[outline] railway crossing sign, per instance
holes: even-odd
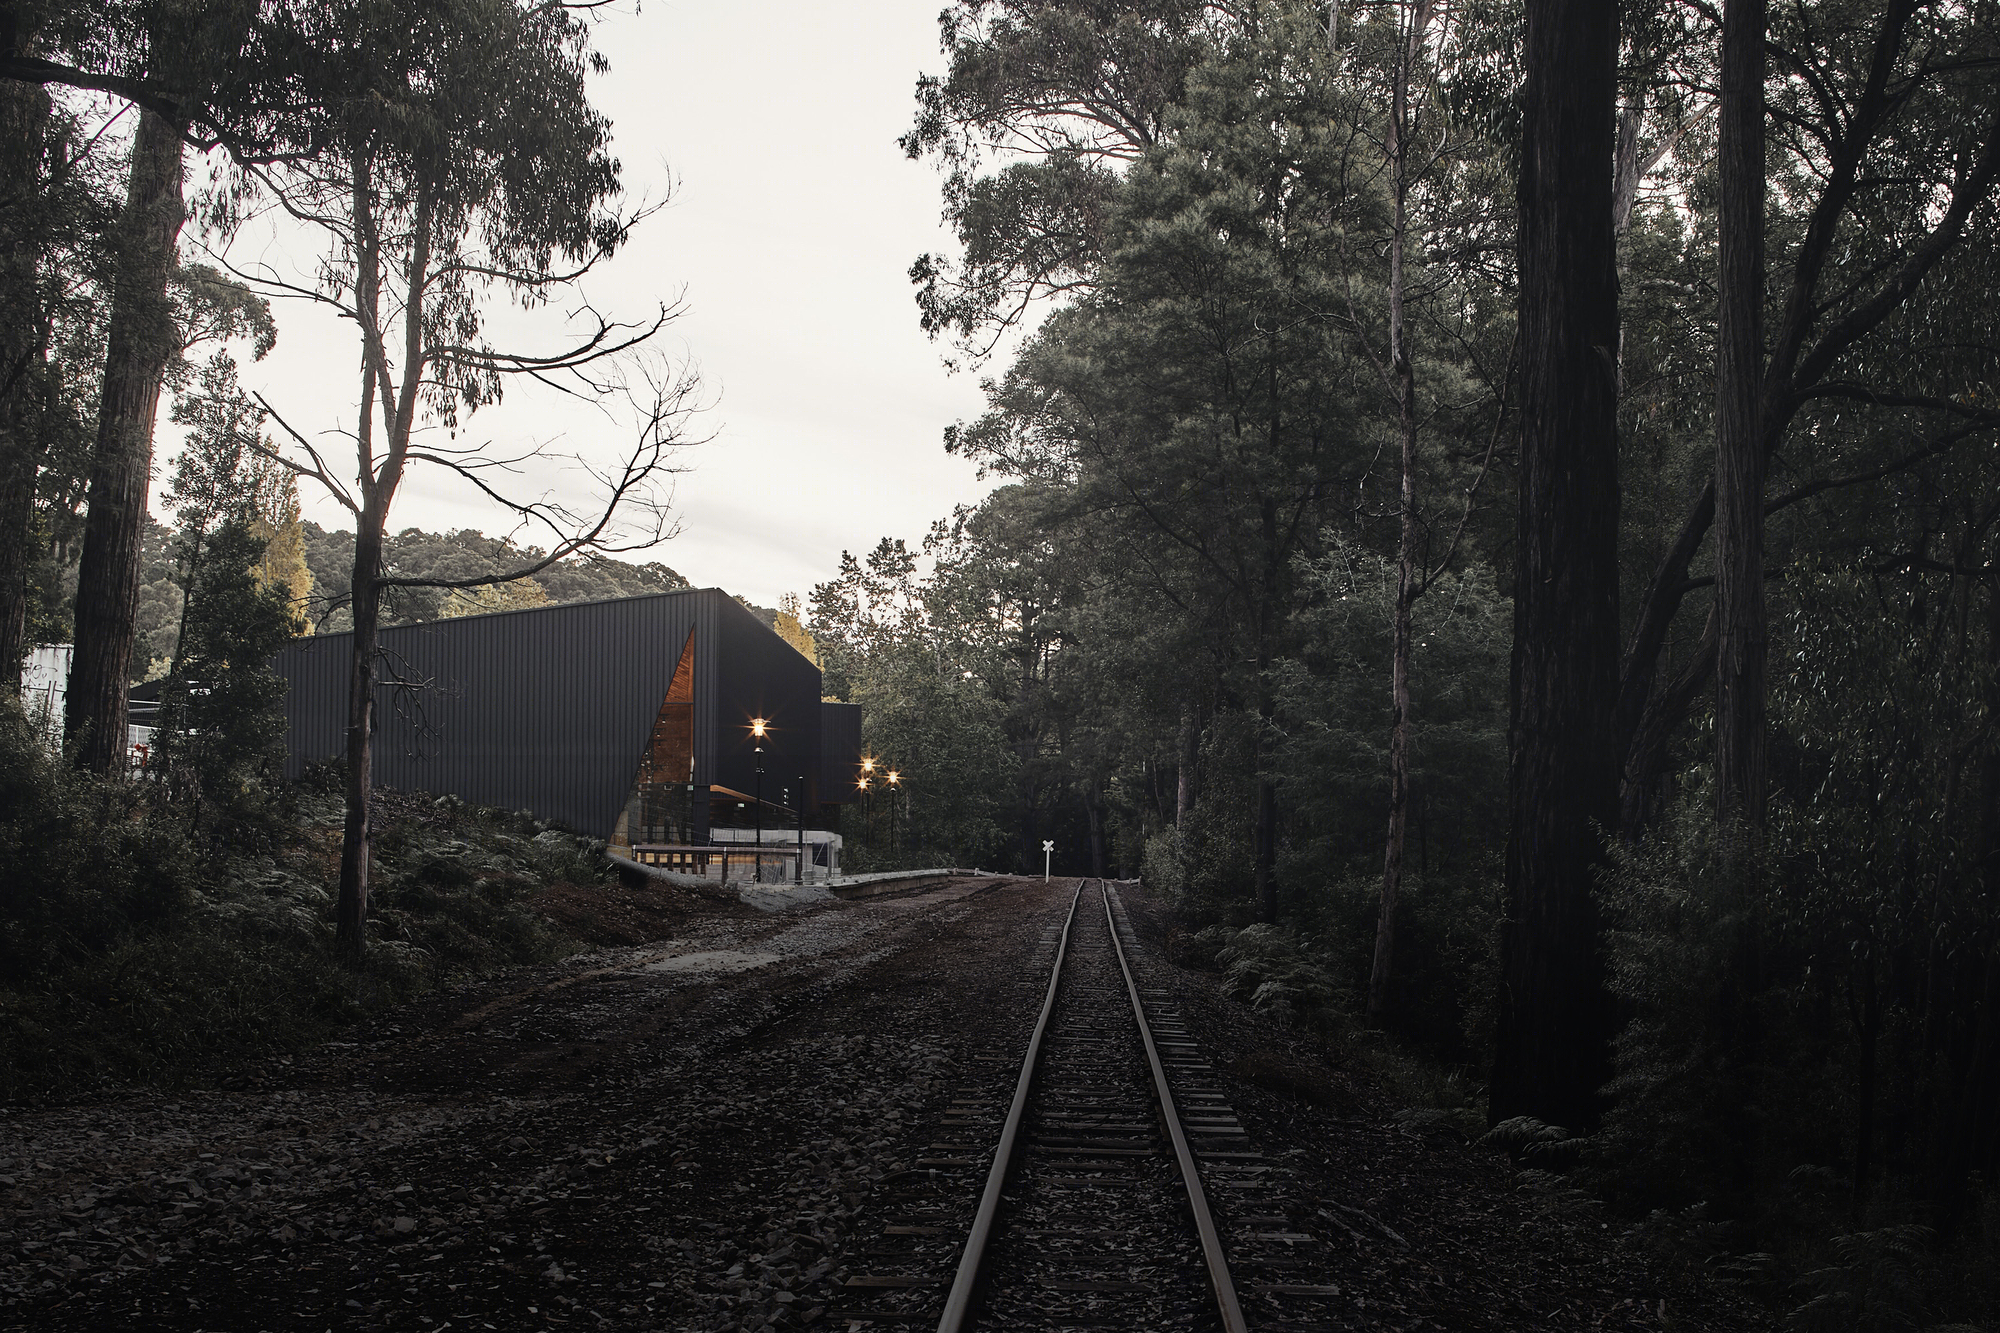
[[[1055,845],[1052,840],[1044,840],[1042,845],[1045,855],[1045,867],[1044,880],[1047,884],[1049,877],[1049,867],[1050,857]]]

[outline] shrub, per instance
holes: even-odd
[[[336,769],[293,787],[253,797],[268,836],[246,841],[190,835],[189,822],[151,779],[96,780],[67,766],[10,699],[0,710],[0,1099],[43,1098],[114,1082],[176,1083],[209,1079],[226,1059],[301,1048],[391,1002],[495,968],[554,959],[575,947],[534,912],[533,897],[552,883],[597,883],[609,873],[602,845],[517,814],[474,809],[448,798],[386,794],[377,816],[377,866],[368,965],[359,974],[339,968],[331,957],[333,888],[342,818]]]
[[[107,781],[76,771],[48,749],[45,736],[25,718],[17,698],[0,696],[0,976],[30,978],[78,958],[103,953],[136,928],[157,928],[172,919],[182,906],[198,867],[183,831],[152,816],[151,790],[122,778]]]
[[[1296,1023],[1328,1035],[1346,1034],[1352,1018],[1336,975],[1310,953],[1310,943],[1281,928],[1261,923],[1238,929],[1222,926],[1208,926],[1194,937],[1195,948],[1211,954],[1225,976],[1225,989],[1254,1008],[1284,1022]]]

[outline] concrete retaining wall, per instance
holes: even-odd
[[[919,871],[886,872],[868,875],[844,877],[826,885],[836,896],[844,900],[856,900],[935,887],[955,878],[986,876],[991,873],[974,869],[939,868]]]
[[[921,870],[885,872],[818,881],[809,887],[825,889],[844,900],[856,900],[935,887],[955,878],[991,875],[983,870],[956,868],[934,868]],[[726,886],[716,879],[681,874],[642,864],[615,852],[607,852],[607,858],[616,865],[621,877],[629,883],[650,879],[701,892],[720,898],[734,898],[743,890],[757,888],[783,890],[787,885],[756,885],[748,881],[733,881]]]

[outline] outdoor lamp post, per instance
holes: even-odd
[[[762,739],[766,736],[767,720],[761,717],[752,719],[750,726],[751,735],[756,741],[753,755],[755,767],[753,796],[755,840],[757,849],[753,862],[753,878],[761,883],[761,780],[764,772]]]
[[[885,781],[890,789],[889,798],[889,816],[888,849],[892,856],[896,850],[895,829],[896,803],[895,799],[900,780],[900,773],[894,769],[886,774]]]
[[[872,788],[870,781],[875,775],[876,761],[873,757],[865,756],[860,760],[861,778],[861,787],[863,791],[864,819],[864,844],[872,850]]]

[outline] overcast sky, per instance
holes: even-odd
[[[942,452],[942,428],[982,407],[974,376],[950,374],[918,326],[907,269],[917,254],[950,244],[938,223],[939,179],[929,163],[908,162],[894,142],[912,120],[915,77],[941,69],[936,18],[942,0],[758,0],[754,3],[644,0],[643,9],[604,15],[595,35],[613,70],[593,85],[596,102],[612,118],[628,196],[669,200],[587,292],[608,313],[635,318],[678,298],[686,310],[666,336],[666,351],[695,363],[713,407],[692,428],[710,441],[688,452],[675,492],[682,533],[650,554],[701,586],[718,585],[766,606],[833,576],[843,548],[861,554],[884,535],[918,539],[932,520],[984,493],[973,467]],[[242,373],[297,427],[312,434],[352,426],[358,354],[348,329],[305,306],[280,304],[277,350]],[[605,456],[628,437],[613,421],[545,394],[515,390],[502,408],[482,410],[467,423],[467,435],[505,447],[530,439]],[[416,472],[392,512],[391,527],[507,529],[458,485]],[[310,236],[243,237],[230,259],[304,276],[315,260]],[[302,484],[307,517],[351,529],[351,518]],[[556,482],[578,500],[588,493],[580,477]]]

